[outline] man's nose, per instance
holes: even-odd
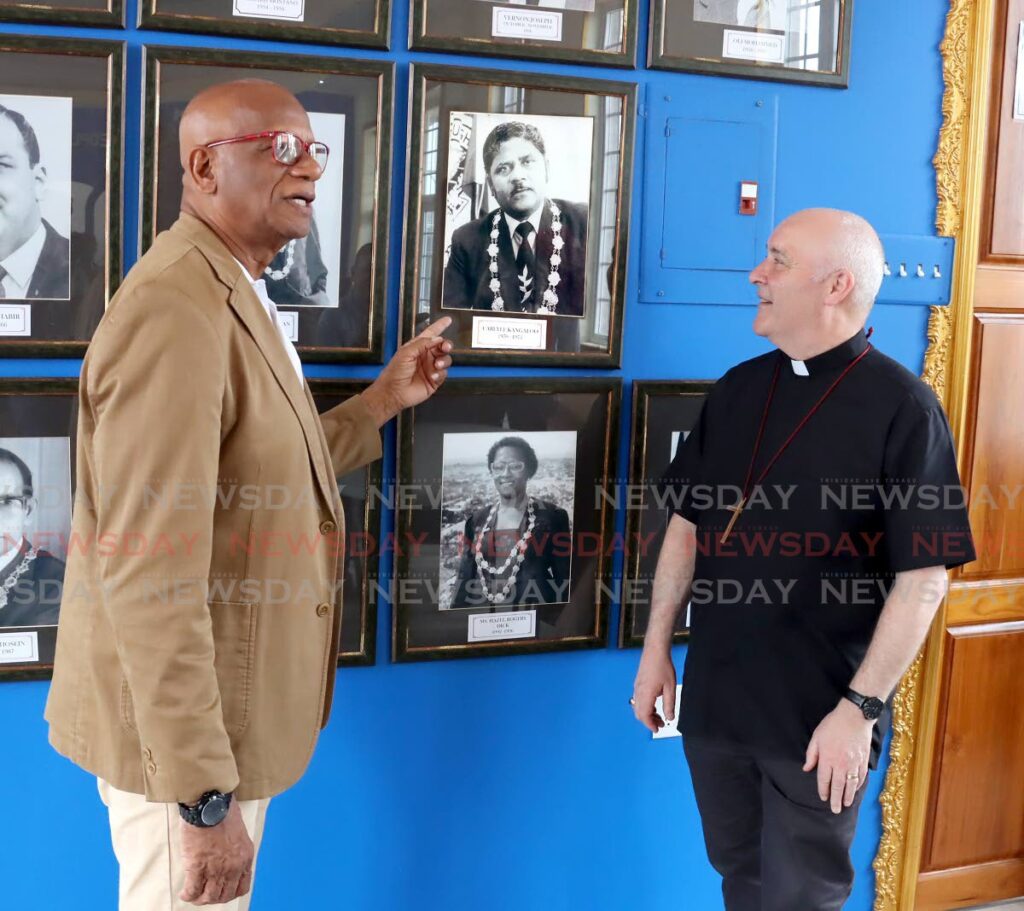
[[[291,166],[290,171],[293,175],[316,181],[323,175],[323,170],[313,157],[308,151],[304,151],[296,162]]]
[[[763,268],[766,260],[762,260],[749,274],[749,281],[753,284],[761,284],[765,282],[765,278]]]

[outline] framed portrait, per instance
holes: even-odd
[[[196,0],[139,0],[139,27],[221,35],[232,35],[255,38],[383,49],[389,49],[391,0],[209,0],[203,4]]]
[[[40,0],[0,0],[0,22],[26,22],[107,27],[124,27],[124,0],[59,0],[59,2],[40,2]]]
[[[140,251],[145,252],[159,231],[168,229],[178,217],[181,198],[181,168],[178,149],[178,125],[189,100],[209,85],[245,78],[270,79],[293,92],[308,112],[314,137],[328,145],[329,157],[317,184],[310,234],[287,244],[267,267],[263,280],[301,357],[308,360],[380,363],[383,348],[394,65],[387,62],[147,46],[145,50],[144,155]]]
[[[0,176],[0,356],[81,356],[119,281],[121,268],[122,142],[124,59],[122,43],[8,36],[0,37]]]
[[[590,377],[565,379],[474,378],[449,380],[428,402],[400,415],[399,500],[396,512],[396,569],[393,584],[393,659],[399,662],[444,658],[599,647],[605,643],[610,590],[613,510],[609,490],[614,486],[617,425],[621,384],[617,378]]]
[[[460,363],[616,367],[620,362],[634,133],[636,84],[414,64],[411,77],[411,123],[404,258],[402,334],[407,340],[443,314],[454,319],[447,336],[458,346]]]
[[[680,446],[696,426],[704,401],[714,384],[710,381],[638,381],[633,382],[633,403],[630,455],[630,471],[625,499],[626,533],[624,583],[622,588],[619,647],[642,646],[650,614],[653,579],[667,524],[674,512],[672,494],[660,484]],[[673,636],[673,642],[683,642],[688,638],[689,606],[679,614]]]
[[[848,87],[853,0],[822,0],[813,3],[802,0],[652,0],[651,26],[648,61],[652,68],[813,84],[841,88]]]
[[[0,378],[0,680],[49,677],[52,669],[68,548],[74,546],[71,533],[78,399],[78,379],[19,380]]]
[[[634,68],[636,59],[638,0],[412,0],[409,43],[411,49],[449,51],[508,57],[531,58]]]
[[[381,461],[377,460],[369,465],[337,478],[344,515],[346,532],[344,565],[341,569],[342,595],[342,616],[339,662],[343,667],[375,664],[375,644],[377,624],[376,599],[381,530]],[[318,412],[323,413],[362,391],[369,385],[369,380],[333,379],[309,379],[309,384]]]

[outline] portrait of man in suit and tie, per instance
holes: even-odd
[[[448,185],[445,218],[446,260],[443,276],[442,307],[572,317],[584,316],[586,296],[585,281],[594,120],[589,117],[451,112],[450,119]]]
[[[0,298],[10,300],[69,300],[70,244],[69,240],[70,212],[71,98],[0,95]],[[54,175],[48,165],[52,159],[58,174]]]

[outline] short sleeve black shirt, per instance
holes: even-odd
[[[677,454],[664,480],[675,511],[697,526],[697,550],[691,601],[691,628],[679,724],[685,736],[736,745],[763,755],[803,759],[812,731],[841,698],[862,661],[896,572],[937,565],[956,566],[973,560],[975,556],[948,422],[931,389],[901,365],[872,348],[851,370],[800,431],[752,492],[725,544],[720,540],[744,486],[776,366],[778,379],[751,479],[752,484],[811,408],[868,344],[864,332],[807,362],[795,365],[779,350],[733,367],[712,389],[696,427]],[[875,728],[871,761],[876,766],[888,710]]]

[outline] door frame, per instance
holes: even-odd
[[[931,386],[946,409],[956,443],[958,460],[962,465],[969,387],[975,279],[979,250],[991,81],[994,0],[951,0],[941,49],[944,77],[943,116],[934,163],[937,193],[936,234],[956,238],[950,305],[931,308],[927,347],[922,378]],[[881,796],[883,834],[873,864],[876,876],[874,911],[913,911],[921,863],[932,775],[937,752],[936,735],[942,684],[947,602],[943,601],[922,651],[904,676],[893,699],[890,762]],[[959,571],[952,572],[951,588],[957,588]]]

